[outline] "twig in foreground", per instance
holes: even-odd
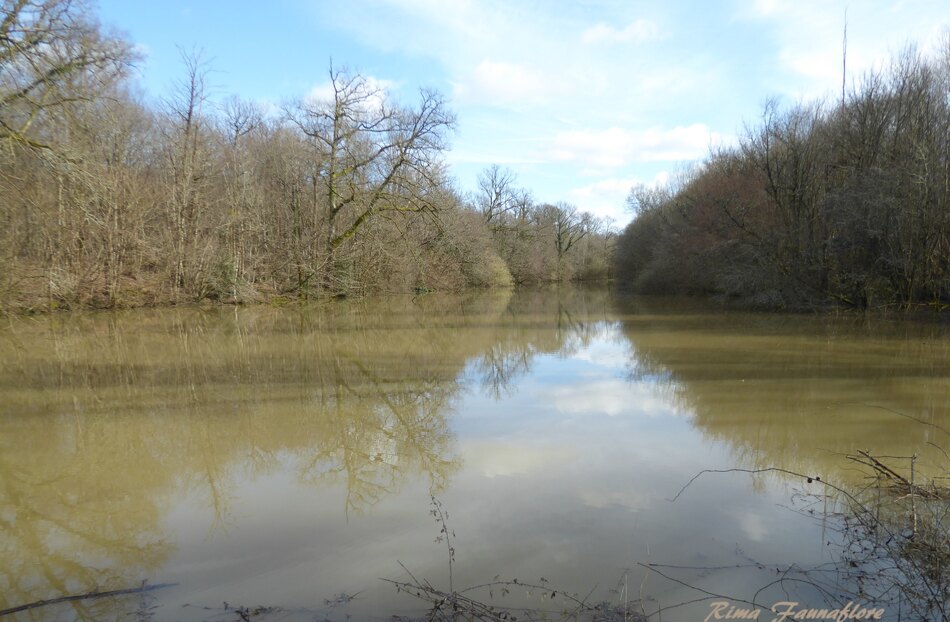
[[[177,583],[171,583],[148,585],[144,582],[140,587],[114,590],[102,592],[96,591],[78,595],[71,595],[51,599],[41,600],[7,609],[0,610],[0,617],[23,611],[60,603],[131,594],[142,593],[178,585]]]

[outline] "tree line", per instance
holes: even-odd
[[[138,93],[131,71],[139,59],[129,42],[104,32],[83,0],[3,0],[0,21],[0,262],[0,309],[133,306],[203,300],[245,301],[464,288],[604,277],[609,273],[612,237],[606,223],[566,203],[540,204],[518,186],[513,172],[494,165],[484,171],[474,192],[462,192],[451,177],[444,159],[456,121],[441,93],[422,89],[413,103],[398,102],[360,73],[330,66],[327,97],[302,97],[274,112],[244,98],[211,98],[210,69],[199,53],[184,53],[181,79],[162,99],[151,102]]]
[[[805,103],[784,109],[772,101],[765,106],[761,122],[748,129],[735,147],[716,150],[704,163],[664,187],[634,187],[627,201],[636,216],[618,239],[617,276],[639,292],[712,294],[770,308],[825,308],[831,305],[862,308],[932,304],[944,309],[950,300],[950,37],[941,56],[926,56],[911,46],[893,57],[886,66],[869,72],[836,102]]]

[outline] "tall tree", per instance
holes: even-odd
[[[173,94],[164,104],[169,119],[167,156],[171,190],[169,209],[173,217],[175,236],[175,262],[174,285],[176,296],[183,288],[196,285],[196,245],[198,240],[199,214],[201,207],[199,196],[202,185],[207,182],[206,168],[210,164],[204,152],[203,142],[207,124],[204,108],[207,102],[207,81],[208,69],[199,52],[181,53],[187,75],[176,87]]]
[[[579,211],[577,207],[560,201],[555,205],[546,205],[542,207],[543,218],[549,222],[557,255],[557,272],[558,280],[563,279],[563,264],[564,256],[579,242],[594,230],[595,220],[590,213]]]
[[[321,160],[322,200],[314,206],[322,212],[314,221],[322,221],[323,252],[322,265],[325,287],[333,288],[340,265],[336,266],[337,250],[346,242],[358,234],[365,225],[382,215],[434,214],[438,205],[431,199],[444,179],[440,155],[447,146],[447,135],[456,121],[438,92],[422,90],[417,107],[403,107],[390,104],[384,91],[366,77],[331,68],[330,73],[329,96],[321,101],[311,99],[300,102],[290,113],[291,120],[318,148]]]
[[[496,164],[492,165],[480,173],[477,180],[478,190],[476,198],[476,206],[483,216],[487,224],[494,230],[504,227],[504,220],[517,211],[519,195],[515,185],[516,179],[514,172],[507,168],[503,168]]]
[[[47,149],[51,147],[50,137],[37,132],[38,121],[45,113],[63,110],[79,99],[92,99],[119,76],[133,59],[131,48],[126,42],[102,35],[96,22],[89,16],[85,3],[80,0],[3,0],[0,20],[0,139],[34,148]]]

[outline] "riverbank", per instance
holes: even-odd
[[[348,295],[316,295],[305,297],[282,293],[270,287],[243,287],[237,295],[217,295],[196,299],[180,296],[176,298],[172,290],[155,285],[135,288],[136,281],[125,288],[127,295],[113,302],[104,294],[70,302],[41,296],[9,295],[0,307],[0,315],[26,316],[73,311],[230,307],[257,306],[280,308],[297,305],[325,304],[339,299],[362,300],[407,296],[415,298],[432,294],[453,295],[476,295],[487,292],[524,291],[540,291],[564,289],[603,289],[618,300],[639,301],[635,304],[698,311],[726,311],[878,318],[931,322],[950,322],[950,305],[939,302],[902,304],[890,303],[868,308],[858,308],[836,304],[802,306],[793,308],[765,306],[749,298],[714,295],[687,295],[639,294],[624,283],[606,279],[559,282],[555,281],[514,284],[509,281],[499,285],[472,286],[447,290],[424,288],[388,290],[380,289],[370,292],[355,291]]]
[[[355,289],[346,294],[336,293],[301,296],[281,291],[269,286],[242,286],[236,293],[210,295],[199,298],[176,295],[174,290],[155,281],[146,286],[137,278],[124,285],[122,298],[113,300],[103,291],[71,300],[53,297],[37,292],[30,294],[8,291],[0,307],[0,315],[34,315],[70,311],[150,309],[175,308],[207,308],[235,306],[265,306],[281,308],[293,305],[321,304],[340,299],[363,300],[396,296],[423,296],[433,294],[462,295],[475,295],[485,292],[525,290],[530,291],[563,288],[600,289],[613,289],[613,283],[606,278],[585,279],[562,282],[555,280],[530,282],[515,284],[507,277],[495,283],[488,283],[478,286],[439,289],[422,286],[411,288],[378,288],[370,290]]]

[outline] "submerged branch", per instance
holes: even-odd
[[[148,585],[144,581],[141,587],[105,591],[95,591],[78,595],[72,595],[37,601],[2,610],[0,610],[0,617],[24,611],[60,603],[87,600],[124,595],[143,593],[165,588],[176,586],[178,583],[169,583]]]

